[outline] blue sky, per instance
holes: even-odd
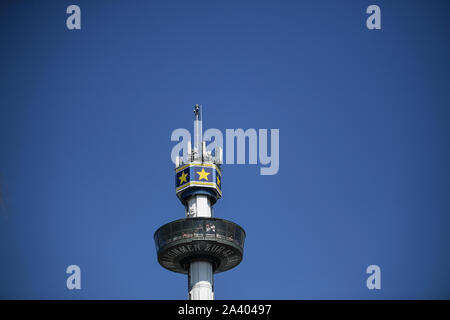
[[[449,3],[445,1],[111,1],[1,1],[0,10],[0,186],[3,200],[0,204],[0,298],[53,299],[187,299],[187,277],[167,271],[157,263],[152,233],[161,225],[184,216],[183,208],[175,196],[170,135],[175,128],[192,128],[192,104],[203,103],[204,128],[280,128],[280,172],[275,176],[260,176],[258,165],[225,165],[223,172],[223,198],[215,205],[215,216],[235,221],[247,230],[244,261],[236,268],[215,277],[216,299],[387,299],[450,298],[450,222],[449,37]],[[81,6],[82,30],[70,31],[66,28],[66,7],[72,3]],[[382,30],[369,31],[366,27],[366,8],[373,3],[381,6]],[[66,266],[77,263],[82,270],[82,290],[66,289]],[[366,288],[366,268],[373,263],[381,266],[381,291],[371,291]]]

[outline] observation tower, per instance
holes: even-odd
[[[185,209],[185,217],[163,225],[154,233],[154,240],[156,245],[158,260],[161,266],[171,271],[188,275],[188,300],[214,300],[214,273],[223,272],[235,267],[242,261],[244,248],[245,232],[243,228],[233,222],[213,217],[213,205],[222,197],[222,176],[221,167],[223,155],[222,148],[216,148],[213,156],[211,151],[206,151],[206,145],[202,138],[202,126],[201,109],[200,105],[195,105],[194,110],[195,117],[194,124],[194,142],[193,149],[190,140],[187,147],[187,154],[176,158],[175,179],[175,192]]]

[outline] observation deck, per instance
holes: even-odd
[[[210,261],[213,265],[214,273],[226,271],[236,266],[241,262],[243,257],[244,243],[246,234],[243,228],[233,222],[217,218],[190,218],[180,219],[161,226],[154,234],[154,238],[160,265],[171,271],[180,273],[187,274],[189,269],[189,264],[194,261]]]

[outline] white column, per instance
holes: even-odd
[[[190,264],[189,271],[189,300],[214,300],[213,287],[213,267],[211,263],[206,261],[195,261]],[[211,204],[209,198],[205,195],[195,195],[188,200],[188,212],[190,217],[211,217],[212,215]]]
[[[213,270],[211,262],[201,261],[197,261],[190,264],[189,275],[189,289],[190,287],[189,296],[189,300],[214,300],[213,287]]]
[[[189,217],[211,217],[212,215],[211,206],[209,198],[205,195],[195,195],[188,200],[187,208],[188,212],[187,212]]]

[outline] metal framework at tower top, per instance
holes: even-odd
[[[162,226],[155,232],[154,237],[159,262],[162,267],[174,272],[188,274],[188,296],[190,300],[214,300],[214,273],[226,271],[236,266],[242,261],[246,234],[243,228],[233,222],[213,217],[212,207],[222,195],[222,172],[221,167],[223,155],[221,147],[216,149],[213,156],[212,151],[207,151],[205,143],[202,138],[202,107],[197,104],[194,107],[194,144],[193,149],[189,140],[187,154],[176,158],[175,179],[175,187],[176,195],[185,208],[185,218],[174,221]]]

